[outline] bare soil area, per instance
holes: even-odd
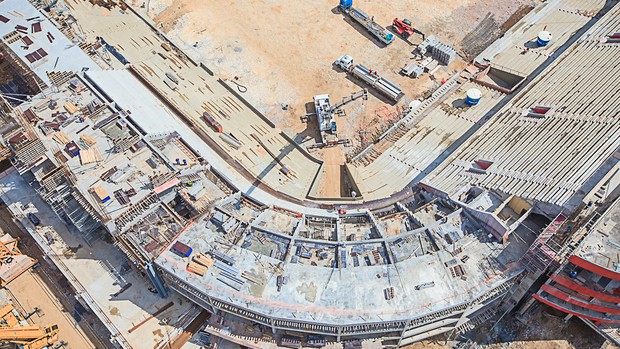
[[[109,340],[109,332],[95,316],[78,303],[66,279],[44,259],[40,249],[36,245],[33,239],[13,222],[11,215],[4,203],[0,203],[0,232],[9,232],[13,236],[20,239],[20,249],[22,253],[38,259],[40,262],[40,266],[21,275],[6,286],[7,298],[20,305],[27,312],[33,311],[36,306],[41,311],[31,317],[36,324],[44,326],[54,322],[59,325],[59,341],[56,345],[63,341],[67,343],[64,348],[68,349],[109,348],[114,347]],[[0,162],[0,169],[4,170],[10,162]]]
[[[345,53],[352,55],[356,62],[364,64],[400,87],[407,94],[398,104],[404,107],[438,82],[448,77],[463,66],[458,65],[441,68],[432,79],[426,73],[422,78],[414,79],[399,75],[400,68],[413,58],[413,46],[399,38],[384,48],[359,25],[337,11],[338,0],[297,1],[256,0],[223,2],[216,0],[151,0],[149,6],[149,14],[166,33],[181,46],[201,59],[215,74],[225,79],[235,79],[249,90],[242,95],[275,122],[280,127],[293,133],[303,133],[306,126],[300,122],[300,117],[311,111],[305,107],[314,95],[328,93],[334,102],[366,86],[333,67],[332,62]],[[472,0],[376,1],[354,1],[355,6],[375,17],[375,21],[388,28],[394,17],[410,19],[416,28],[428,35],[432,34],[445,43],[458,48],[462,38],[489,15],[500,25],[521,7],[532,4],[532,0]],[[372,91],[368,101],[356,101],[346,106],[346,115],[338,118],[340,138],[359,139],[360,133],[376,124],[384,123],[387,115],[397,113],[395,105]],[[409,40],[415,45],[423,40],[419,34]],[[290,106],[283,111],[282,104]],[[135,0],[137,6],[143,1]]]
[[[337,150],[323,150],[315,153],[325,161],[321,175],[323,185],[318,190],[321,197],[339,197],[342,193],[342,166],[347,157],[386,130],[409,110],[409,103],[427,94],[467,65],[460,59],[433,72],[432,76],[427,73],[416,79],[400,75],[401,68],[415,58],[414,52],[416,45],[423,41],[423,35],[414,34],[406,41],[399,37],[386,47],[360,25],[338,9],[338,0],[289,1],[275,0],[223,1],[213,0],[150,0],[144,9],[153,20],[178,46],[203,63],[219,77],[238,88],[240,94],[278,126],[292,135],[299,144],[310,145],[320,138],[314,117],[313,96],[328,93],[333,104],[363,88],[368,88],[370,98],[354,100],[343,108],[344,114],[337,116],[338,138],[350,140],[352,146]],[[354,6],[373,16],[375,21],[394,32],[391,23],[394,18],[408,18],[415,28],[427,36],[433,35],[440,41],[453,47],[465,57],[491,42],[503,31],[518,17],[523,16],[536,0],[459,0],[387,1],[355,0]],[[334,62],[345,53],[351,55],[356,63],[363,64],[402,89],[405,95],[398,103],[389,100],[367,85],[335,67]],[[141,7],[143,0],[133,0],[136,7]],[[306,115],[310,116],[308,124],[300,120]]]
[[[52,292],[37,275],[29,271],[21,275],[9,284],[8,288],[17,301],[23,306],[26,311],[31,311],[36,307],[41,309],[39,313],[31,317],[38,326],[45,326],[49,324],[56,324],[60,327],[59,339],[67,343],[68,348],[82,349],[95,348],[95,345],[89,341],[74,319],[72,314],[68,313],[63,307],[60,301],[54,296]]]
[[[52,290],[48,287],[38,274],[31,270],[29,270],[19,276],[8,284],[6,287],[7,298],[15,304],[16,310],[22,308],[26,312],[30,312],[37,308],[41,309],[30,318],[39,326],[45,326],[51,324],[57,324],[60,330],[59,335],[59,343],[63,341],[67,343],[66,348],[85,349],[97,347],[87,337],[75,317],[80,315],[76,313],[72,314],[56,296]],[[0,236],[6,232],[11,233],[13,237],[17,237],[17,228],[11,220],[10,215],[5,206],[1,205],[0,210]],[[27,254],[30,249],[23,245],[26,243],[22,240],[20,243],[20,247],[23,253]],[[40,272],[43,267],[39,267]],[[39,262],[46,263],[44,260]]]

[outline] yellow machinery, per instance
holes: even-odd
[[[49,346],[58,340],[59,325],[53,324],[43,327],[32,323],[23,318],[13,306],[9,304],[0,309],[0,341],[3,341],[18,344],[21,349],[41,349]]]
[[[18,247],[18,240],[7,235],[5,235],[0,238],[0,286],[3,287],[5,286],[20,275],[38,262],[37,260],[22,254]]]

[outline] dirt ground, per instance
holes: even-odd
[[[232,1],[223,6],[219,0],[150,0],[147,13],[163,31],[182,48],[201,61],[221,78],[242,85],[240,93],[279,127],[292,134],[297,142],[309,145],[320,136],[312,118],[308,124],[300,122],[302,117],[313,112],[312,99],[315,95],[328,93],[333,103],[367,86],[334,67],[333,62],[344,54],[351,54],[357,63],[362,63],[402,89],[405,95],[398,103],[393,103],[369,87],[369,100],[359,99],[343,107],[345,114],[337,117],[339,139],[350,139],[352,146],[339,150],[324,150],[314,154],[326,161],[321,176],[327,179],[319,190],[321,197],[341,196],[341,166],[345,161],[345,155],[353,152],[372,135],[381,133],[407,111],[410,103],[466,66],[462,61],[457,61],[447,67],[442,67],[431,76],[425,74],[416,80],[399,74],[400,68],[413,59],[414,46],[423,40],[422,35],[414,35],[407,42],[399,37],[390,45],[384,47],[362,27],[337,10],[338,0],[290,1],[266,0]],[[391,30],[390,24],[395,17],[410,19],[418,30],[460,50],[461,40],[484,20],[491,18],[499,25],[520,9],[532,4],[533,0],[489,0],[357,1],[353,4],[375,18],[376,22]],[[144,1],[134,0],[138,8]]]
[[[43,326],[54,323],[59,325],[59,341],[57,344],[62,340],[68,343],[66,348],[81,349],[96,348],[86,337],[82,330],[76,326],[71,314],[66,312],[51,291],[37,275],[31,272],[25,272],[7,286],[11,293],[26,311],[32,311],[36,306],[42,310],[31,318],[38,325]]]
[[[6,296],[17,300],[26,311],[32,311],[34,307],[39,307],[42,312],[38,315],[33,315],[33,320],[38,324],[45,325],[52,322],[59,324],[59,341],[63,340],[68,343],[67,349],[107,348],[113,346],[109,339],[109,334],[103,325],[97,320],[95,316],[86,311],[76,300],[66,280],[44,260],[40,250],[30,236],[15,225],[7,208],[4,203],[0,202],[0,232],[11,232],[12,236],[20,238],[20,248],[21,252],[39,260],[41,266],[21,275],[10,283],[7,287]],[[10,163],[4,160],[0,165],[0,170],[4,170]]]
[[[461,343],[466,342],[466,339],[471,339],[470,346],[465,345],[459,346],[454,342],[446,342],[442,339],[437,339],[433,341],[424,341],[405,347],[407,349],[446,349],[459,347],[463,348],[490,349],[610,349],[616,347],[608,343],[578,318],[573,317],[566,324],[563,322],[564,314],[545,305],[538,303],[520,319],[511,314],[507,315],[494,328],[495,320],[479,327],[467,334]]]
[[[6,297],[18,305],[17,310],[21,307],[27,312],[33,311],[36,306],[41,310],[30,318],[38,325],[43,326],[53,323],[59,325],[59,339],[56,345],[62,341],[67,343],[65,348],[70,349],[95,348],[96,346],[88,339],[83,331],[77,324],[72,314],[63,307],[62,303],[54,294],[41,278],[41,277],[31,270],[22,274],[12,281],[6,287]],[[10,220],[10,215],[4,205],[0,205],[0,234],[7,232],[15,233],[17,229]],[[21,252],[25,254],[28,249],[24,249],[23,240],[21,244]]]
[[[352,55],[356,62],[364,64],[400,87],[406,95],[398,104],[402,106],[407,105],[435,84],[455,72],[461,66],[445,67],[435,74],[434,81],[426,74],[418,80],[398,75],[400,68],[413,58],[413,47],[399,37],[389,46],[383,47],[360,26],[351,22],[336,10],[337,0],[297,1],[256,0],[227,2],[225,6],[218,0],[151,0],[148,13],[168,35],[182,47],[202,60],[211,70],[224,79],[238,78],[237,82],[249,89],[243,96],[282,128],[293,133],[303,133],[306,127],[299,118],[312,111],[305,108],[314,95],[328,93],[334,102],[364,87],[333,67],[332,62],[345,53]],[[377,22],[388,28],[394,17],[411,19],[415,27],[428,35],[433,34],[444,43],[458,47],[460,40],[482,20],[488,11],[500,24],[522,6],[531,4],[532,0],[473,0],[375,1],[354,1],[355,6],[374,16]],[[365,102],[358,100],[345,107],[346,116],[338,118],[340,138],[356,139],[359,131],[367,129],[371,123],[380,123],[385,116],[396,111],[395,105],[371,91],[372,96]],[[421,35],[414,35],[410,40],[416,44],[422,41]],[[289,105],[288,110],[282,110],[283,103]],[[138,6],[143,0],[134,0]]]

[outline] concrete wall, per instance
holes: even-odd
[[[494,66],[492,66],[488,73],[492,80],[498,79],[504,82],[510,86],[510,90],[512,91],[526,78],[524,77],[498,68]]]
[[[364,322],[357,324],[335,324],[309,323],[290,318],[286,319],[275,318],[267,315],[260,315],[234,305],[226,304],[189,285],[184,280],[163,270],[163,277],[170,288],[212,313],[220,311],[258,323],[272,329],[273,333],[299,335],[316,334],[331,338],[335,338],[337,342],[358,338],[382,338],[384,347],[397,347],[419,341],[440,333],[461,328],[471,320],[476,320],[476,315],[485,311],[494,312],[498,301],[508,290],[515,280],[511,279],[480,295],[470,302],[449,305],[441,310],[426,314],[411,314],[411,320],[378,322],[374,323]],[[472,328],[481,322],[474,321]],[[308,328],[300,328],[300,326],[308,325]]]
[[[514,92],[519,87],[520,87],[527,78],[527,76],[523,76],[498,68],[499,67],[489,65],[481,72],[477,74],[473,81],[481,85],[501,92],[507,94]],[[501,86],[496,83],[489,82],[483,80],[487,75],[491,81],[500,80],[507,86]],[[481,68],[484,66],[476,66]]]
[[[467,206],[463,206],[464,211],[474,217],[488,230],[500,241],[504,241],[505,237],[509,230],[505,224],[499,220],[499,218],[491,213],[478,210],[471,208]]]
[[[523,199],[517,196],[513,195],[512,196],[508,201],[507,205],[515,212],[519,215],[524,211],[528,211],[533,207],[530,203]]]

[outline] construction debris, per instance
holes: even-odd
[[[0,239],[0,284],[3,288],[13,280],[33,266],[37,264],[37,260],[22,254],[18,247],[18,239],[13,238],[8,234],[4,234]]]
[[[204,276],[208,269],[208,267],[196,262],[193,260],[192,262],[191,260],[187,266],[187,270],[192,272],[200,276]]]

